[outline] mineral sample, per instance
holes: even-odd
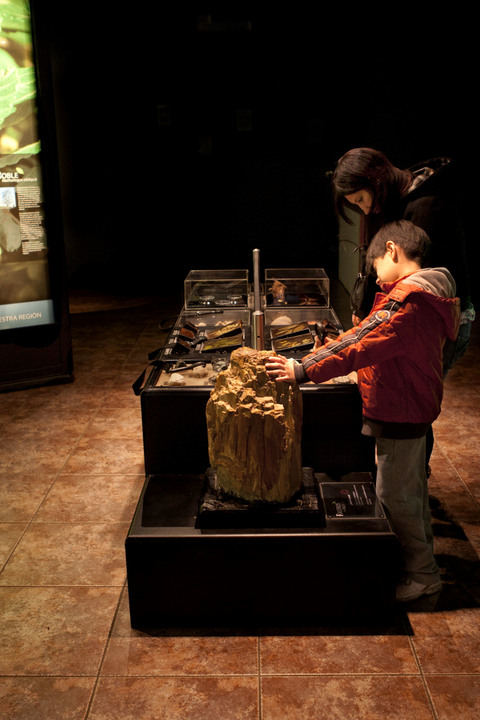
[[[269,377],[265,368],[266,359],[275,353],[243,347],[232,352],[229,367],[218,375],[206,407],[209,458],[212,469],[216,472],[217,488],[249,502],[288,502],[302,487],[301,435],[302,427],[302,395],[297,385],[277,382]]]

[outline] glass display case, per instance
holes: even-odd
[[[236,270],[190,270],[184,282],[184,300],[185,308],[190,309],[221,307],[247,307],[249,291],[248,278],[248,270],[238,269]]]
[[[324,269],[320,268],[300,268],[294,269],[279,268],[265,270],[265,307],[278,306],[306,306],[329,307],[330,303],[330,286],[329,279]]]

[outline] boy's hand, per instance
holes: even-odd
[[[294,361],[293,359],[288,359],[280,355],[278,356],[273,356],[269,357],[265,365],[266,370],[269,376],[273,377],[277,381],[282,382],[295,382]]]

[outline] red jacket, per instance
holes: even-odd
[[[311,381],[318,383],[358,370],[358,386],[362,398],[364,420],[374,428],[371,434],[393,437],[420,437],[440,413],[443,388],[442,349],[446,338],[456,339],[459,325],[460,303],[455,296],[455,284],[448,270],[443,268],[421,270],[406,276],[395,282],[382,285],[382,292],[377,294],[371,313],[358,325],[304,358],[295,368],[297,382]],[[382,433],[382,425],[388,429]]]

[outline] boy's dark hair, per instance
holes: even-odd
[[[385,255],[387,242],[392,241],[402,248],[407,258],[416,262],[423,267],[428,256],[431,242],[429,237],[425,231],[411,222],[406,220],[399,220],[385,225],[380,229],[372,239],[367,251],[366,260],[366,264],[368,272],[372,271],[374,260]]]

